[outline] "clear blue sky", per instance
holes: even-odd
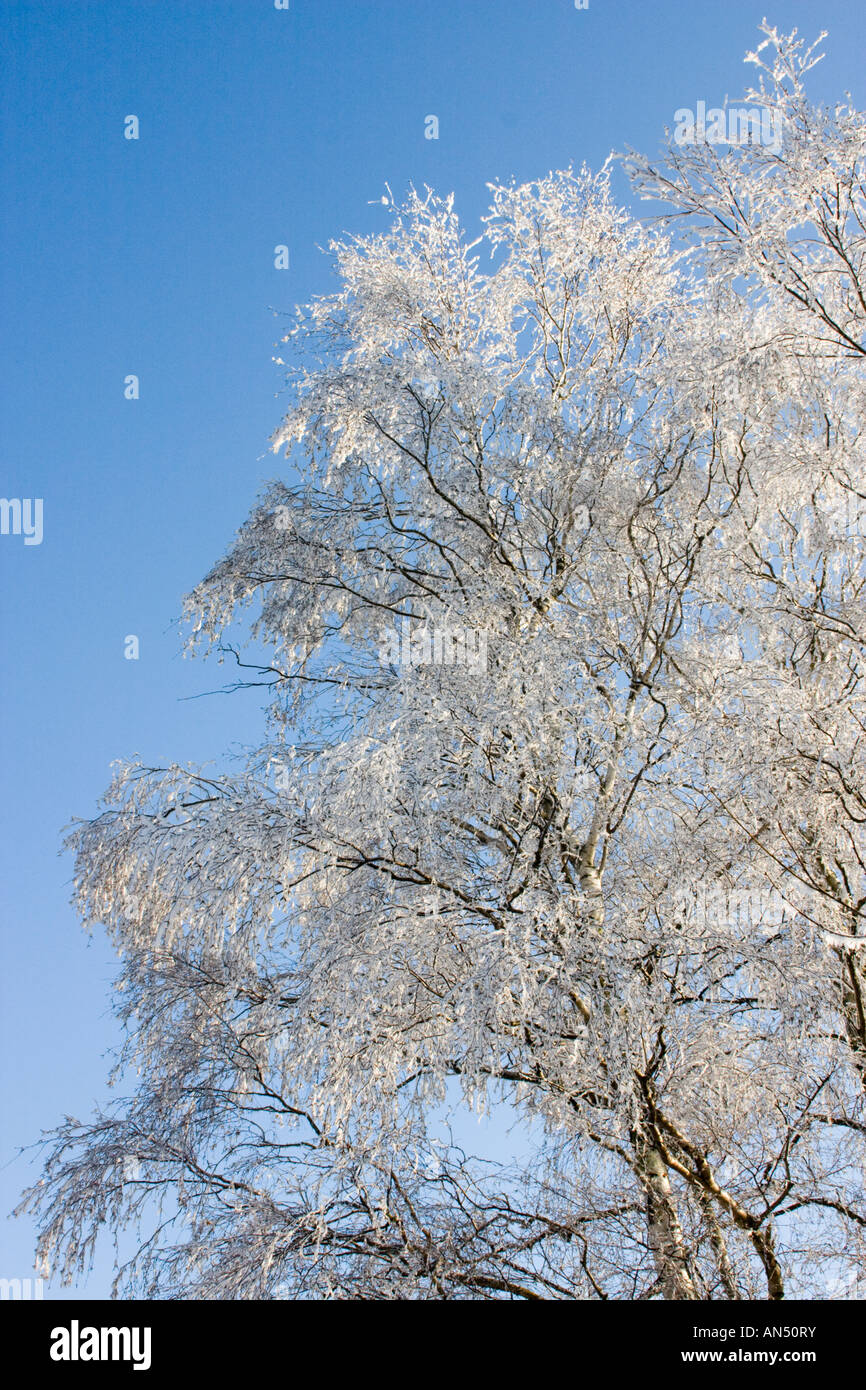
[[[529,179],[572,162],[600,165],[611,148],[656,150],[676,108],[737,97],[753,71],[741,65],[762,17],[810,37],[829,29],[828,56],[814,75],[815,93],[831,100],[847,88],[863,108],[866,7],[861,0],[594,0],[581,12],[568,0],[293,0],[286,12],[263,0],[8,0],[0,4],[2,249],[2,497],[44,498],[44,542],[26,547],[21,536],[0,536],[2,879],[0,1213],[11,1209],[29,1173],[16,1151],[67,1113],[85,1117],[104,1090],[105,1052],[116,1035],[109,1009],[114,960],[102,939],[88,943],[68,904],[70,863],[57,855],[61,828],[73,815],[90,815],[118,756],[206,761],[257,737],[261,702],[254,692],[185,701],[222,683],[226,671],[182,659],[176,622],[182,596],[221,554],[265,480],[280,469],[266,443],[281,414],[281,376],[270,360],[281,325],[272,315],[329,288],[328,263],[318,249],[336,235],[384,228],[383,185],[399,197],[411,182],[455,194],[460,215],[475,228],[491,178]],[[32,1226],[0,1219],[0,1277],[26,1277],[32,1272]],[[108,1250],[79,1294],[108,1294]],[[291,269],[274,270],[273,248],[290,246]],[[424,119],[434,113],[440,120],[439,141],[424,140]],[[140,660],[124,660],[125,635],[140,637]],[[124,377],[140,377],[140,400],[124,400]],[[140,119],[139,141],[122,138],[128,113]]]

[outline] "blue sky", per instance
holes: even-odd
[[[334,236],[385,228],[387,215],[379,202],[386,181],[398,199],[412,182],[455,194],[459,215],[476,231],[490,179],[529,179],[572,162],[599,166],[612,148],[656,151],[676,109],[736,98],[754,70],[741,65],[762,18],[811,38],[826,28],[828,56],[813,75],[815,95],[831,101],[847,89],[863,108],[866,7],[859,0],[593,1],[580,12],[571,0],[291,0],[287,11],[265,0],[8,0],[0,4],[2,231],[2,496],[44,499],[43,544],[25,546],[21,536],[0,535],[0,614],[3,930],[0,969],[0,1210],[9,1211],[32,1170],[15,1153],[67,1113],[84,1118],[104,1091],[105,1053],[117,1035],[110,1011],[113,954],[98,936],[89,942],[69,908],[70,863],[58,855],[62,827],[75,815],[91,815],[116,757],[208,761],[258,736],[261,699],[253,692],[189,699],[222,685],[226,671],[183,659],[176,620],[183,596],[222,553],[265,481],[280,471],[266,444],[281,415],[281,375],[271,360],[282,325],[273,315],[330,288],[329,264],[320,249]],[[28,1221],[0,1221],[0,1278],[32,1273],[33,1231]],[[80,1295],[107,1296],[111,1254],[108,1242]],[[124,140],[124,117],[138,115],[140,139]],[[277,244],[290,247],[290,269],[273,268]],[[124,637],[139,637],[140,660],[124,659]],[[140,399],[123,398],[127,375],[140,378]],[[439,118],[439,140],[424,139],[425,117]]]

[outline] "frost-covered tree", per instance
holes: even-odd
[[[814,54],[767,29],[775,57],[757,98],[784,119],[782,149],[671,145],[662,164],[631,160],[638,188],[673,205],[671,226],[642,225],[612,203],[608,173],[560,172],[526,186],[495,186],[482,237],[467,243],[450,200],[412,194],[383,234],[334,246],[339,290],[302,311],[288,336],[293,405],[273,441],[290,462],[188,603],[194,643],[236,661],[270,691],[265,738],[234,773],[123,766],[98,817],[73,831],[81,916],[110,930],[121,956],[119,1011],[128,1031],[115,1107],[57,1131],[32,1202],[42,1210],[41,1255],[71,1275],[87,1262],[100,1227],[140,1229],[139,1251],[121,1272],[123,1290],[188,1298],[817,1298],[863,1265],[866,1039],[863,694],[864,319],[864,119],[845,106],[828,113],[808,105],[801,82]],[[519,1162],[469,1156],[447,1137],[453,1104],[514,1113]],[[249,661],[226,634],[251,606]]]
[[[631,165],[641,192],[667,200],[713,283],[742,278],[756,314],[747,335],[729,348],[734,383],[747,383],[748,404],[736,389],[717,404],[735,430],[741,418],[760,449],[760,483],[739,521],[741,534],[731,549],[736,572],[728,589],[757,649],[772,663],[772,699],[747,701],[724,715],[726,748],[739,748],[732,796],[726,807],[756,859],[807,912],[822,904],[834,927],[841,966],[844,1023],[856,1068],[866,1084],[866,960],[846,940],[864,932],[863,792],[864,538],[866,534],[866,487],[862,441],[866,417],[863,368],[866,351],[866,136],[863,117],[847,103],[826,111],[808,102],[803,79],[821,55],[764,24],[764,42],[746,59],[758,67],[761,78],[745,99],[769,112],[783,139],[780,152],[757,145],[722,155],[708,142],[671,147],[665,168],[639,157]],[[771,398],[758,410],[748,362],[774,365],[766,377]]]

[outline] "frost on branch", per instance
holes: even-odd
[[[121,959],[117,1007],[128,1036],[113,1109],[56,1131],[33,1203],[42,1211],[42,1255],[74,1276],[102,1225],[141,1232],[120,1288],[183,1298],[813,1298],[863,1257],[864,1010],[864,871],[863,542],[862,116],[810,108],[800,82],[811,58],[769,29],[771,94],[799,131],[771,164],[759,147],[722,159],[696,146],[637,172],[678,213],[666,234],[613,206],[606,173],[562,171],[521,187],[495,185],[481,237],[467,241],[451,200],[413,193],[383,233],[334,246],[339,290],[300,311],[289,335],[293,405],[273,438],[287,465],[188,604],[193,643],[233,657],[270,698],[267,725],[254,751],[223,774],[178,766],[120,768],[100,815],[73,830],[81,917],[110,931]],[[383,660],[383,633],[483,632],[486,663]],[[459,1106],[512,1114],[518,1163],[465,1153],[446,1126]],[[226,630],[247,613],[253,646],[245,664]]]

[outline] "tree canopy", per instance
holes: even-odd
[[[563,170],[526,185],[495,185],[480,237],[468,239],[450,199],[413,191],[382,233],[333,245],[338,289],[301,310],[286,340],[293,404],[272,440],[290,461],[187,603],[193,644],[241,659],[226,632],[250,611],[251,677],[269,688],[266,728],[243,765],[219,775],[191,767],[121,766],[98,816],[73,829],[81,917],[110,931],[120,953],[121,1099],[86,1123],[67,1121],[50,1141],[44,1178],[28,1199],[42,1211],[41,1255],[70,1275],[87,1263],[100,1228],[141,1224],[139,1252],[120,1273],[123,1291],[182,1298],[641,1299],[818,1298],[863,1267],[866,1050],[863,517],[866,506],[866,120],[846,103],[820,109],[804,91],[817,50],[766,27],[747,101],[769,111],[783,134],[778,151],[759,142],[669,144],[661,161],[627,156],[636,193],[663,202],[663,217],[641,220],[614,204],[611,171]],[[454,1100],[513,1112],[531,1158],[495,1163],[443,1139],[442,1113]],[[485,660],[461,660],[452,633],[483,635]]]

